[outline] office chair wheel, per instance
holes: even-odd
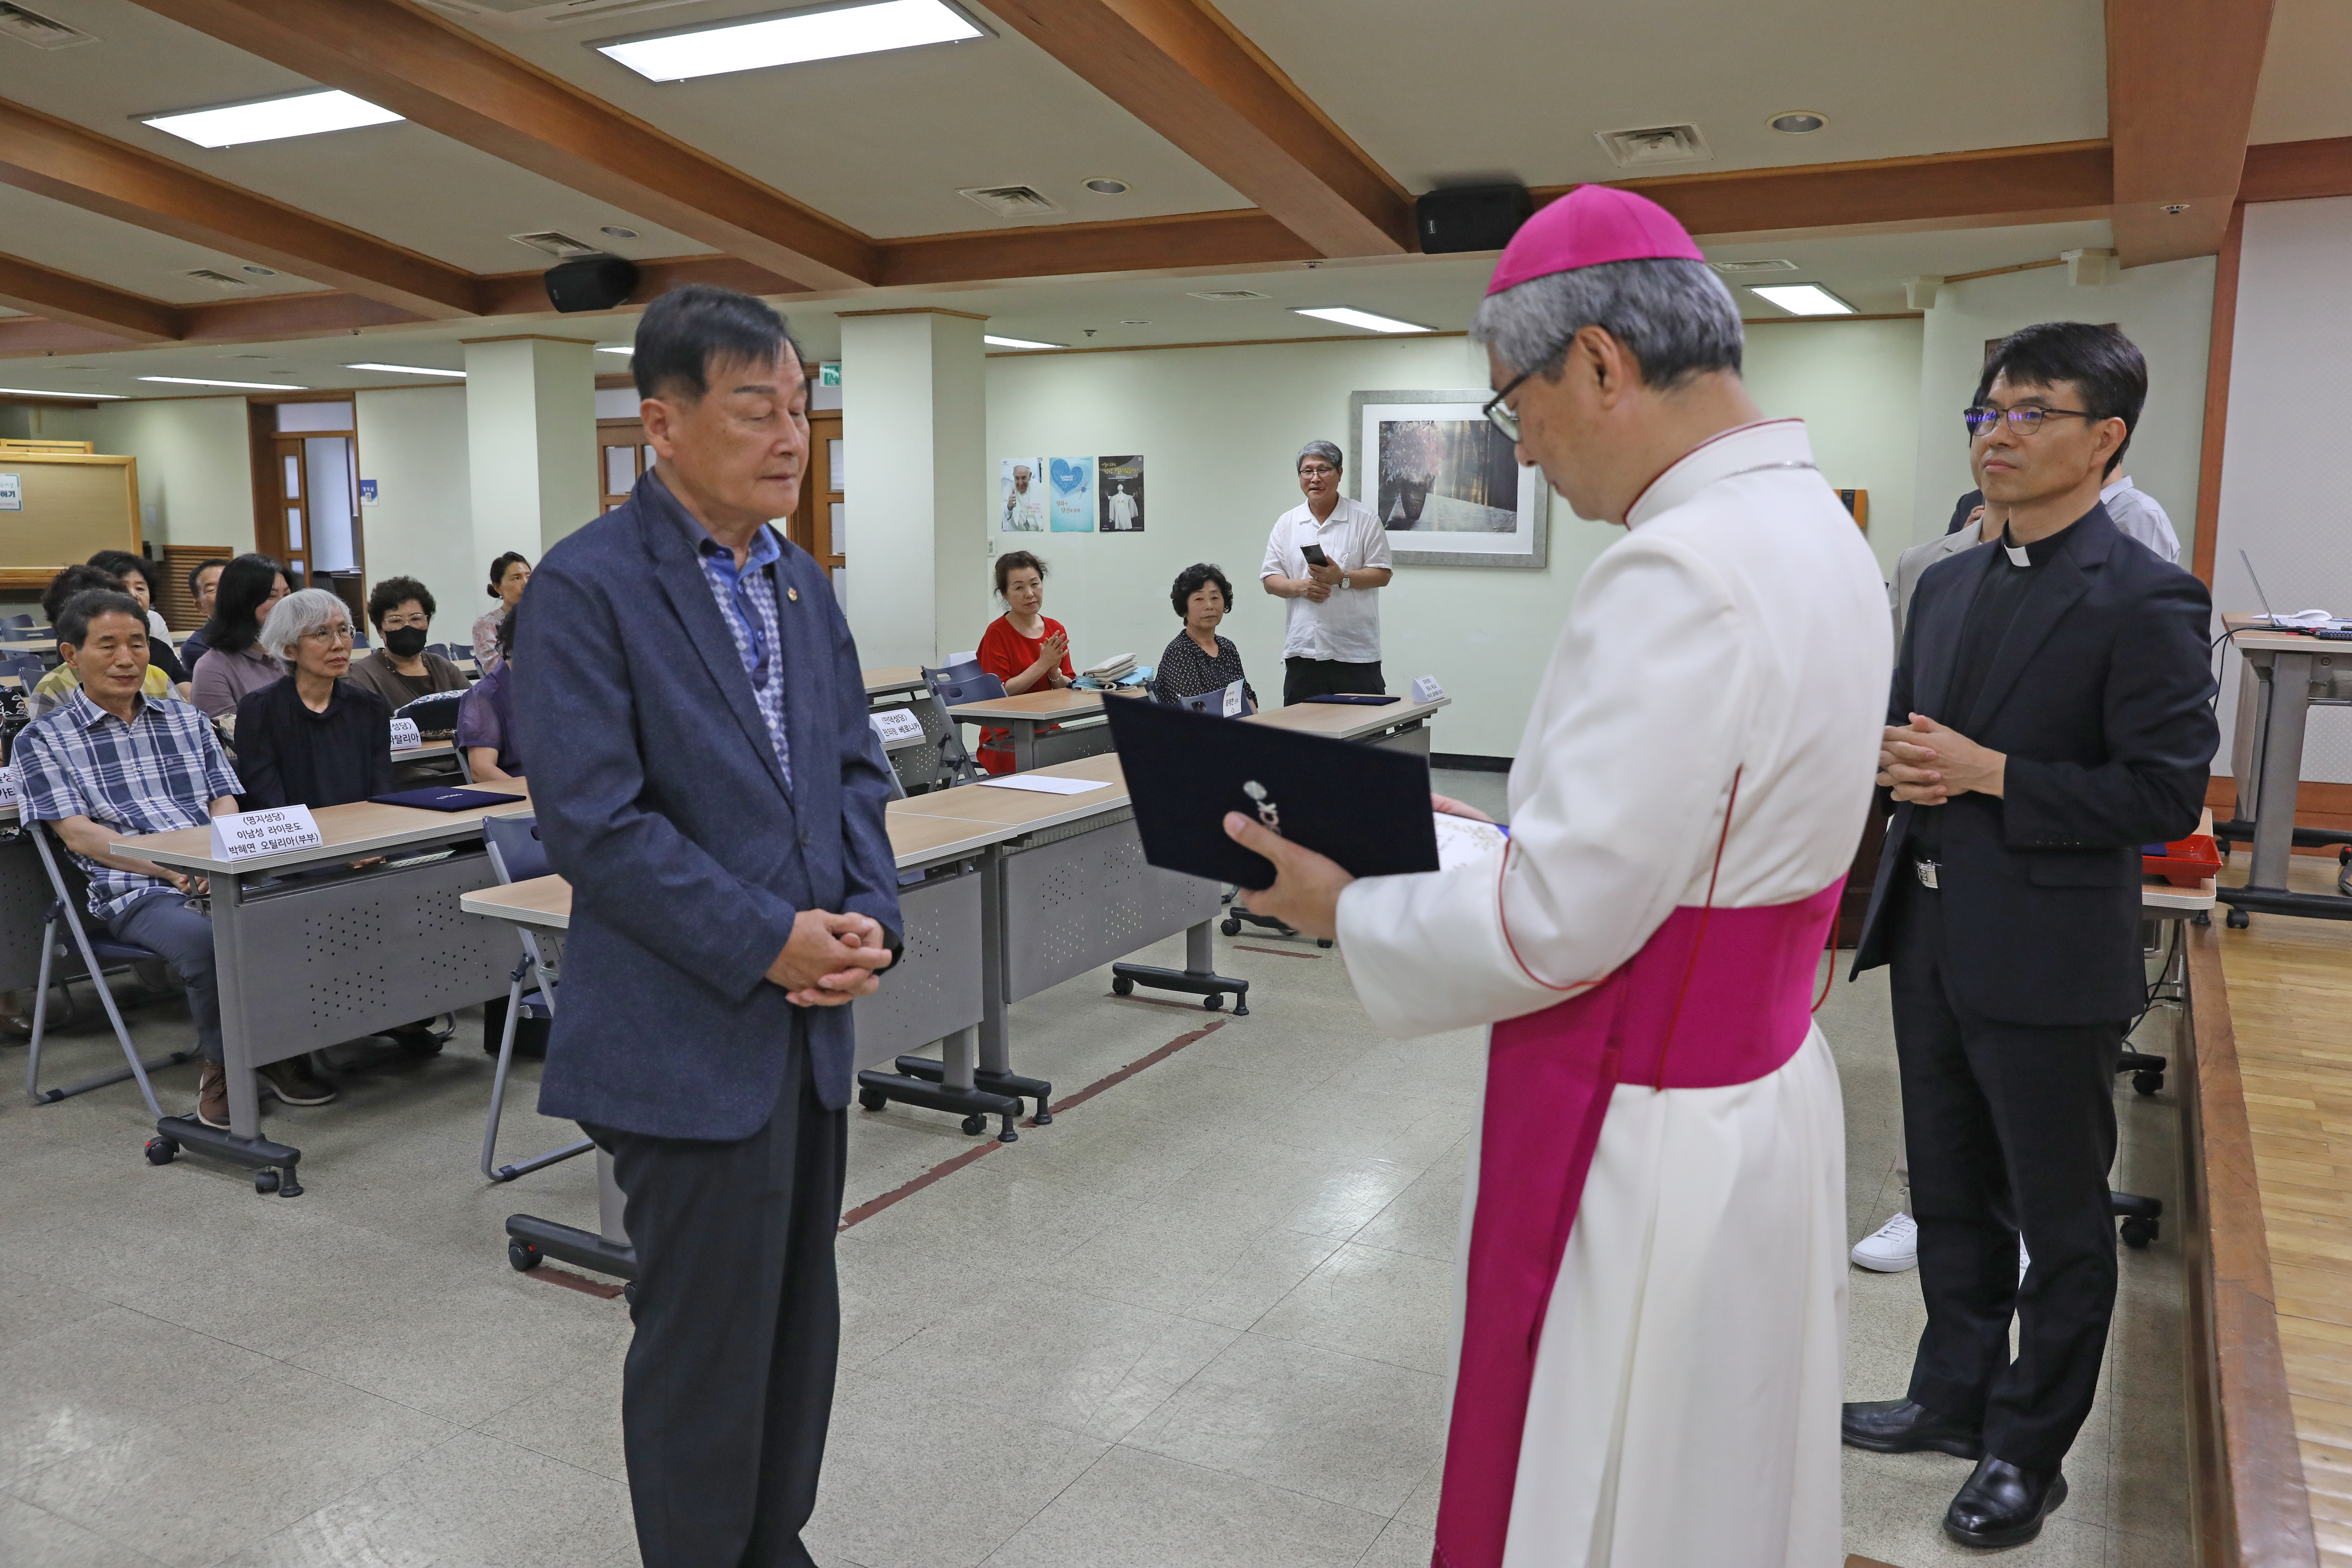
[[[1334,946],[1333,939],[1316,939],[1316,944],[1318,949],[1329,949]]]
[[[252,1178],[253,1186],[257,1194],[268,1195],[277,1193],[280,1185],[279,1173],[274,1169],[262,1169],[255,1172]]]
[[[1220,931],[1227,937],[1237,937],[1241,932],[1241,921],[1236,918],[1229,916],[1220,921]]]
[[[2251,916],[2247,910],[2232,907],[2227,915],[2226,923],[2229,929],[2239,930],[2247,929],[2251,923]]]
[[[1134,983],[1130,978],[1124,976],[1114,976],[1111,984],[1113,994],[1118,996],[1126,996],[1131,994],[1134,989]]]
[[[968,1135],[976,1135],[987,1131],[988,1122],[986,1115],[979,1113],[971,1113],[963,1118],[961,1123],[961,1131]]]
[[[2135,1249],[2144,1249],[2159,1237],[2160,1221],[2150,1218],[2128,1217],[2122,1221],[2119,1227],[2120,1237],[2125,1245]]]
[[[180,1150],[180,1144],[173,1140],[159,1136],[150,1140],[144,1147],[144,1155],[149,1163],[159,1166],[172,1163]]]
[[[1213,993],[1203,996],[1202,1005],[1205,1010],[1217,1011],[1222,1009],[1223,1003],[1223,994],[1220,993]]]
[[[862,1089],[859,1093],[859,1103],[864,1110],[870,1112],[881,1111],[888,1102],[888,1096],[881,1090],[870,1089]]]
[[[518,1238],[509,1239],[507,1250],[509,1264],[518,1272],[527,1272],[537,1268],[544,1259],[538,1248]]]
[[[2143,1070],[2134,1074],[2132,1081],[2135,1091],[2143,1096],[2154,1095],[2162,1089],[2164,1083],[2164,1072],[2153,1070]]]
[[[625,1282],[623,1287],[622,1295],[625,1304],[633,1308],[635,1300],[635,1281],[630,1280]]]

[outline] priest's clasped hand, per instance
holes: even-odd
[[[1229,812],[1223,820],[1225,830],[1235,842],[1272,861],[1277,873],[1271,888],[1247,890],[1252,912],[1281,920],[1297,931],[1320,938],[1336,937],[1336,908],[1340,894],[1355,879],[1330,858],[1295,844],[1240,812]]]
[[[1925,715],[1912,713],[1909,725],[1885,728],[1876,784],[1891,789],[1895,801],[1940,805],[1959,794],[1977,793],[2000,797],[2005,792],[2005,754],[1990,750]]]

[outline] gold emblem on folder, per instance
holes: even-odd
[[[1252,779],[1244,783],[1243,791],[1255,805],[1256,814],[1264,825],[1277,834],[1281,833],[1276,805],[1268,799],[1268,792],[1263,784]]]

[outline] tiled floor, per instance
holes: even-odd
[[[845,1322],[841,1382],[812,1548],[826,1567],[973,1564],[1105,1568],[1425,1564],[1434,1520],[1454,1236],[1481,1048],[1473,1034],[1400,1045],[1370,1033],[1332,952],[1253,933],[1220,945],[1220,964],[1255,982],[1249,1018],[1108,993],[1097,974],[1017,1006],[1016,1061],[1070,1092],[1204,1026],[1211,1030],[1162,1061],[856,1225],[840,1241]],[[161,1170],[142,1162],[140,1103],[125,1088],[46,1108],[0,1095],[0,1564],[26,1567],[635,1564],[616,1415],[625,1308],[506,1268],[500,1222],[514,1209],[593,1225],[593,1173],[579,1161],[488,1191],[473,1172],[488,1075],[474,1036],[426,1064],[347,1047],[341,1104],[268,1118],[305,1152],[306,1196],[260,1199],[239,1174],[188,1159]],[[2172,1238],[2125,1260],[2125,1301],[2097,1413],[2069,1467],[2074,1495],[2018,1565],[2185,1563],[2176,1253]],[[1853,1231],[1874,1227],[1889,1204],[1894,1092],[1882,984],[1837,987],[1822,1016],[1846,1077]],[[1849,1456],[1849,1547],[1906,1568],[1961,1559],[1936,1525],[1966,1466],[1940,1457]],[[849,1202],[864,1202],[974,1146],[942,1115],[854,1113]],[[1856,1397],[1898,1393],[1920,1316],[1914,1277],[1855,1275],[1849,1381]],[[2169,1194],[2168,1107],[2125,1103],[2126,1184]],[[85,1010],[56,1068],[84,1071],[111,1047]],[[570,1135],[524,1111],[509,1115],[509,1154]],[[185,1034],[169,1005],[135,1016],[152,1045]],[[1498,805],[1500,776],[1451,775],[1442,788]],[[193,1073],[165,1075],[184,1100]]]

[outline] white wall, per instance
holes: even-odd
[[[462,386],[427,386],[356,394],[359,477],[378,484],[378,500],[360,509],[368,584],[394,575],[411,575],[425,583],[437,599],[435,641],[465,642],[474,618],[490,605],[486,589],[487,557],[477,559],[472,534],[466,389]]]
[[[1348,395],[1357,389],[1476,389],[1487,384],[1484,353],[1457,337],[997,358],[989,360],[987,468],[991,498],[1001,457],[1139,452],[1146,456],[1147,531],[1138,534],[1003,535],[986,513],[975,520],[995,549],[1035,547],[1048,559],[1047,613],[1071,628],[1074,659],[1082,666],[1127,651],[1150,663],[1179,627],[1166,596],[1175,573],[1194,561],[1216,561],[1236,583],[1238,612],[1226,623],[1263,701],[1279,701],[1285,603],[1264,595],[1255,580],[1273,518],[1299,502],[1291,459],[1302,442],[1319,436],[1347,447]],[[1510,757],[1575,586],[1591,562],[1621,534],[1615,527],[1580,520],[1554,497],[1547,571],[1403,567],[1381,601],[1385,674],[1393,691],[1419,674],[1436,674],[1454,700],[1435,722],[1434,747],[1441,752]],[[1749,334],[1748,374],[1766,413],[1806,416],[1831,482],[1872,490],[1874,540],[1888,561],[1905,541],[1916,447],[1920,328],[1908,321],[1772,326]],[[969,592],[968,635],[941,652],[974,647],[995,605],[983,581]]]
[[[2122,468],[2168,513],[2187,562],[2193,547],[2214,263],[2206,258],[2120,270],[2105,286],[2074,288],[2063,267],[2038,268],[1946,286],[1927,318],[1920,398],[1912,543],[1940,534],[1958,497],[1976,488],[1969,470],[1967,440],[1961,418],[1982,369],[1986,341],[2043,321],[2073,321],[2116,324],[2139,346],[2149,366],[2150,394]]]
[[[85,430],[100,453],[130,455],[137,459],[145,538],[159,547],[165,543],[226,545],[239,553],[255,549],[254,510],[247,406],[244,398],[224,397],[121,402],[103,405],[89,416]]]
[[[2215,610],[2248,613],[2261,608],[2238,552],[2246,551],[2279,613],[2320,606],[2338,616],[2352,615],[2352,554],[2346,552],[2343,493],[2333,456],[2344,444],[2345,367],[2352,362],[2352,279],[2344,260],[2352,250],[2352,197],[2250,205],[2245,210],[2214,566]],[[2312,709],[2301,777],[2307,782],[2352,783],[2352,714],[2342,709]],[[2224,737],[2214,771],[2229,772],[2241,661],[2225,649],[2221,708]]]

